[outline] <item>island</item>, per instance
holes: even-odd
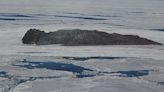
[[[162,45],[161,43],[153,41],[149,39],[140,37],[141,36],[133,35],[124,35],[116,33],[107,33],[102,31],[92,30],[73,29],[64,29],[46,33],[47,32],[42,31],[39,29],[29,29],[25,34],[23,38],[22,39],[22,43],[27,44],[45,45],[56,44],[60,44],[66,46],[80,46],[97,45]]]

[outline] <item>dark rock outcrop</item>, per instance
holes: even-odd
[[[156,45],[160,45],[162,44],[145,38],[142,38],[136,35],[123,35],[115,33],[109,34],[108,33],[95,30],[82,30],[78,29],[66,30],[60,30],[53,32],[46,33],[43,31],[38,30],[40,29],[29,29],[23,38],[22,41],[25,44],[32,44],[41,45],[56,44],[67,45],[71,46],[88,45],[149,45],[151,44]]]

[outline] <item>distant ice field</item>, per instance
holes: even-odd
[[[85,25],[89,27],[94,28],[94,26],[107,28],[114,27],[142,29],[164,29],[163,27],[164,21],[163,22],[164,16],[164,5],[163,7],[164,1],[162,0],[123,0],[125,1],[119,0],[66,0],[33,0],[13,0],[15,1],[7,0],[1,0],[0,3],[0,25],[11,25],[9,24],[18,25],[29,25],[33,27],[37,25],[51,25],[66,26],[64,25],[71,26],[83,26]]]

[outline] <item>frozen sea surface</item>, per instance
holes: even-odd
[[[47,32],[51,31],[55,31],[59,29],[72,29],[76,28],[85,29],[94,29],[111,33],[117,32],[117,33],[138,35],[164,44],[164,31],[163,33],[164,25],[164,0],[1,0],[0,3],[0,92],[101,92],[144,92],[163,92],[164,88],[164,46],[150,45],[140,46],[142,45],[122,45],[118,46],[114,45],[108,46],[71,46],[49,45],[38,46],[34,45],[25,45],[20,42],[25,33],[30,28],[38,28]]]
[[[84,28],[88,27],[93,29],[98,28],[107,28],[107,29],[111,27],[124,28],[146,29],[164,29],[163,27],[164,21],[163,22],[164,16],[164,5],[163,7],[164,1],[162,0],[123,0],[125,1],[119,0],[66,0],[22,0],[13,0],[15,1],[7,0],[1,0],[0,3],[0,25],[2,25],[7,26],[11,24],[16,25],[24,25],[34,27],[34,26],[47,25],[52,25],[59,28],[64,27],[84,27]]]

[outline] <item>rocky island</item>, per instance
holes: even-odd
[[[44,45],[55,44],[59,44],[67,46],[79,46],[96,45],[161,45],[163,44],[144,38],[140,37],[136,35],[123,35],[116,33],[112,33],[110,34],[105,32],[94,30],[84,30],[78,29],[64,30],[60,30],[52,32],[47,33],[38,29],[29,29],[26,33],[22,39],[22,42],[25,44],[29,44]]]

